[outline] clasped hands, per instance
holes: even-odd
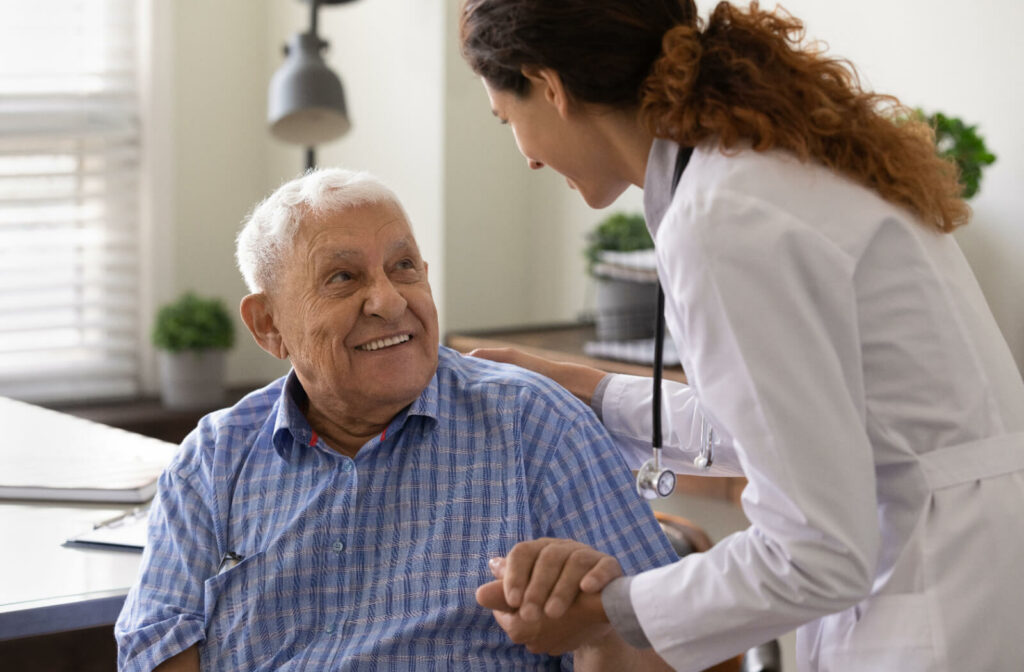
[[[613,631],[602,606],[600,592],[612,579],[622,576],[621,566],[615,558],[581,543],[563,539],[542,538],[517,544],[505,558],[494,558],[488,563],[495,580],[478,587],[475,597],[480,605],[491,610],[496,620],[514,642],[524,645],[530,652],[558,655],[584,647],[597,645]]]

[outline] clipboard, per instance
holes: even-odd
[[[132,552],[143,552],[147,538],[149,507],[138,507],[114,518],[97,523],[91,530],[67,539],[63,545],[69,547],[75,547]]]

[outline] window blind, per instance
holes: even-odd
[[[140,137],[138,90],[137,0],[35,0],[0,3],[0,395],[36,401],[129,395],[137,392],[139,375],[138,252]]]

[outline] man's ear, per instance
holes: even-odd
[[[273,312],[269,299],[264,292],[246,295],[242,300],[240,306],[241,317],[252,335],[260,347],[278,359],[286,359],[288,355],[287,349],[280,332],[275,324]]]
[[[529,80],[531,87],[537,87],[546,101],[554,106],[561,117],[565,118],[569,114],[572,102],[565,88],[560,76],[555,70],[548,68],[541,68],[533,66],[526,66],[522,68],[522,75]]]

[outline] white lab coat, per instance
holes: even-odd
[[[752,526],[719,542],[710,551],[637,576],[630,585],[630,600],[645,634],[659,653],[678,670],[698,670],[798,627],[797,644],[800,669],[832,671],[1024,670],[1024,384],[967,263],[952,236],[937,233],[854,182],[779,152],[724,155],[710,146],[697,148],[673,198],[669,189],[677,145],[659,139],[652,148],[645,187],[645,212],[656,243],[659,275],[667,295],[666,320],[692,386],[667,383],[663,414],[666,456],[679,471],[692,472],[702,412],[719,435],[712,473],[746,475],[742,506]],[[650,456],[650,380],[616,375],[607,386],[601,411],[606,425],[635,467]]]

